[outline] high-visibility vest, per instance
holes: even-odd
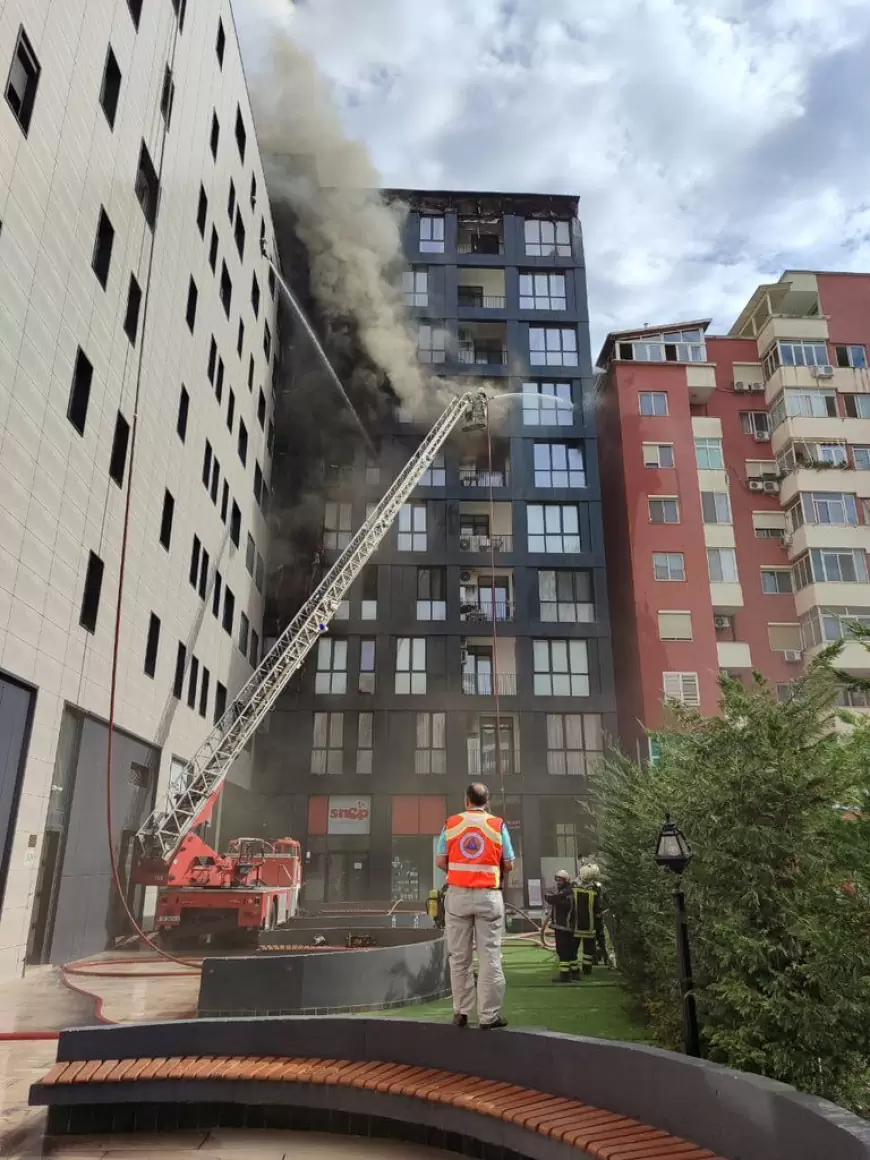
[[[448,856],[447,885],[460,887],[498,889],[500,885],[503,852],[502,819],[480,810],[471,810],[448,818],[446,826],[446,836]]]

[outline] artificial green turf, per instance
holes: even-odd
[[[634,1021],[628,1011],[618,972],[601,967],[594,968],[592,975],[570,985],[552,983],[556,968],[556,956],[538,946],[505,946],[504,962],[507,987],[504,1013],[511,1026],[541,1029],[614,1040],[645,1042],[649,1040],[645,1028]],[[392,1016],[448,1022],[452,1014],[451,1000],[446,1000],[391,1012]]]

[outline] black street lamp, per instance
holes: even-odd
[[[692,852],[681,830],[667,817],[659,833],[654,857],[657,864],[677,876],[673,896],[675,912],[676,936],[682,1006],[684,1050],[688,1056],[699,1058],[701,1054],[697,1012],[693,984],[689,941],[684,896],[681,884],[681,876],[691,860]]]

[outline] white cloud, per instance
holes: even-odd
[[[454,0],[307,0],[291,10],[287,0],[238,0],[236,15],[250,68],[278,21],[313,55],[332,84],[348,133],[366,142],[387,186],[568,192],[580,194],[589,276],[593,347],[608,328],[682,317],[713,315],[719,328],[728,326],[758,282],[777,277],[784,267],[870,268],[870,154],[865,144],[870,104],[865,65],[870,44],[870,4],[858,0],[618,0],[590,7],[573,0]]]

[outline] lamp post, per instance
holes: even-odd
[[[678,827],[667,817],[659,833],[654,857],[657,864],[677,876],[673,893],[675,915],[676,937],[682,1008],[684,1049],[686,1055],[698,1058],[701,1056],[698,1020],[693,985],[690,951],[684,896],[681,884],[681,876],[691,860],[692,853],[684,836]]]

